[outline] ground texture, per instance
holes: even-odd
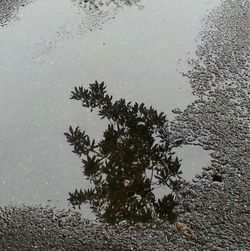
[[[183,137],[185,144],[196,144],[213,151],[211,165],[204,168],[203,172],[197,176],[193,183],[184,187],[178,196],[180,203],[177,209],[180,214],[179,221],[192,230],[192,234],[188,234],[182,229],[164,222],[145,225],[127,226],[125,222],[111,228],[104,224],[95,224],[81,218],[78,214],[62,211],[58,211],[50,208],[30,207],[15,208],[10,206],[0,209],[0,250],[23,250],[127,250],[250,250],[250,207],[249,203],[250,181],[250,19],[250,2],[245,0],[226,0],[204,20],[204,28],[201,34],[202,42],[198,48],[196,57],[190,60],[190,71],[184,74],[189,80],[197,99],[183,111],[179,111],[175,120],[170,123],[170,130],[173,137]]]

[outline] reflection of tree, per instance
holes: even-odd
[[[168,133],[164,129],[166,125],[166,116],[162,113],[158,114],[156,110],[151,107],[147,109],[144,104],[136,104],[126,103],[124,99],[113,102],[111,97],[106,92],[104,83],[99,84],[96,82],[91,84],[89,89],[77,88],[72,92],[72,99],[80,100],[83,106],[92,109],[98,109],[100,117],[108,119],[109,123],[108,127],[104,132],[104,137],[101,141],[97,143],[89,138],[85,131],[81,131],[78,127],[74,129],[70,127],[69,132],[65,133],[67,140],[73,147],[73,152],[82,158],[84,174],[95,187],[85,190],[75,190],[75,192],[70,194],[69,200],[73,206],[79,206],[83,203],[89,202],[93,210],[98,216],[102,216],[107,222],[114,223],[125,219],[133,222],[140,221],[145,222],[157,216],[174,220],[175,216],[173,212],[175,204],[175,193],[179,188],[181,183],[180,170],[180,163],[177,157],[174,159],[172,149],[177,146],[169,141]],[[168,194],[163,196],[163,198],[156,200],[154,191],[159,186],[167,188],[172,191]]]
[[[33,0],[1,0],[0,3],[0,26],[4,26],[8,24],[11,20],[15,19],[18,12],[19,8],[24,6],[31,2]]]

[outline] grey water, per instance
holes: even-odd
[[[64,208],[68,206],[68,193],[76,188],[87,187],[81,169],[81,161],[71,152],[71,148],[67,143],[63,133],[68,130],[69,125],[79,126],[95,138],[100,137],[105,124],[81,107],[80,103],[69,100],[71,90],[76,86],[82,85],[86,87],[95,80],[104,81],[115,98],[124,98],[133,102],[143,102],[167,114],[169,119],[173,119],[172,109],[178,107],[183,109],[195,99],[187,79],[180,73],[188,70],[187,59],[195,56],[195,50],[199,40],[198,34],[202,27],[202,20],[210,10],[219,4],[221,0],[160,0],[156,1],[146,0],[117,1],[117,4],[91,6],[80,1],[62,0],[41,0],[31,1],[0,1],[0,134],[0,205],[21,203],[30,204],[42,203]],[[191,180],[201,167],[209,163],[209,153],[198,147],[185,146],[181,149],[182,167],[185,179]]]

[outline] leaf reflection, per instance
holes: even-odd
[[[156,217],[165,218],[171,221],[175,220],[176,216],[173,210],[176,204],[175,194],[179,189],[182,183],[179,158],[173,156],[172,149],[177,146],[170,141],[166,127],[167,120],[165,113],[158,113],[153,107],[147,108],[144,103],[140,104],[136,103],[126,102],[123,98],[114,102],[112,96],[108,95],[104,83],[95,82],[86,89],[82,87],[75,87],[71,94],[71,99],[77,100],[81,101],[83,107],[94,109],[98,109],[100,117],[108,119],[109,123],[107,128],[103,134],[103,139],[98,142],[92,139],[83,131],[78,127],[74,129],[70,127],[69,132],[65,133],[68,142],[73,148],[73,152],[82,158],[83,168],[86,178],[93,184],[93,188],[76,190],[69,194],[69,201],[74,206],[80,206],[84,203],[89,203],[92,209],[98,217],[103,218],[106,222],[115,223],[124,220],[131,222],[144,222],[149,221]],[[160,186],[166,188],[171,192],[165,194],[162,198],[156,199],[155,189]]]

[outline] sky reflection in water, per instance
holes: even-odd
[[[179,72],[187,70],[186,59],[194,55],[196,44],[195,39],[200,28],[200,21],[210,8],[218,4],[220,0],[208,1],[186,1],[180,0],[176,1],[166,0],[138,2],[139,6],[110,5],[100,10],[90,10],[78,5],[77,2],[66,0],[49,0],[24,2],[16,0],[8,3],[13,4],[13,13],[9,13],[9,18],[3,19],[2,13],[5,6],[1,4],[0,21],[3,25],[0,29],[0,77],[0,109],[1,119],[0,150],[1,166],[0,189],[0,203],[46,203],[49,198],[60,207],[65,207],[68,192],[77,187],[84,187],[85,182],[81,173],[79,159],[73,155],[63,136],[69,125],[79,125],[96,138],[101,137],[101,131],[106,125],[97,121],[95,116],[82,109],[69,99],[70,92],[75,85],[87,85],[95,80],[105,81],[109,89],[116,98],[125,98],[132,101],[143,102],[165,112],[172,118],[171,110],[176,107],[183,108],[194,100],[187,80]],[[207,163],[208,153],[195,149],[198,158],[189,159],[191,164],[198,160],[198,168]],[[185,164],[186,159],[184,150],[182,169],[189,168],[189,164]]]

